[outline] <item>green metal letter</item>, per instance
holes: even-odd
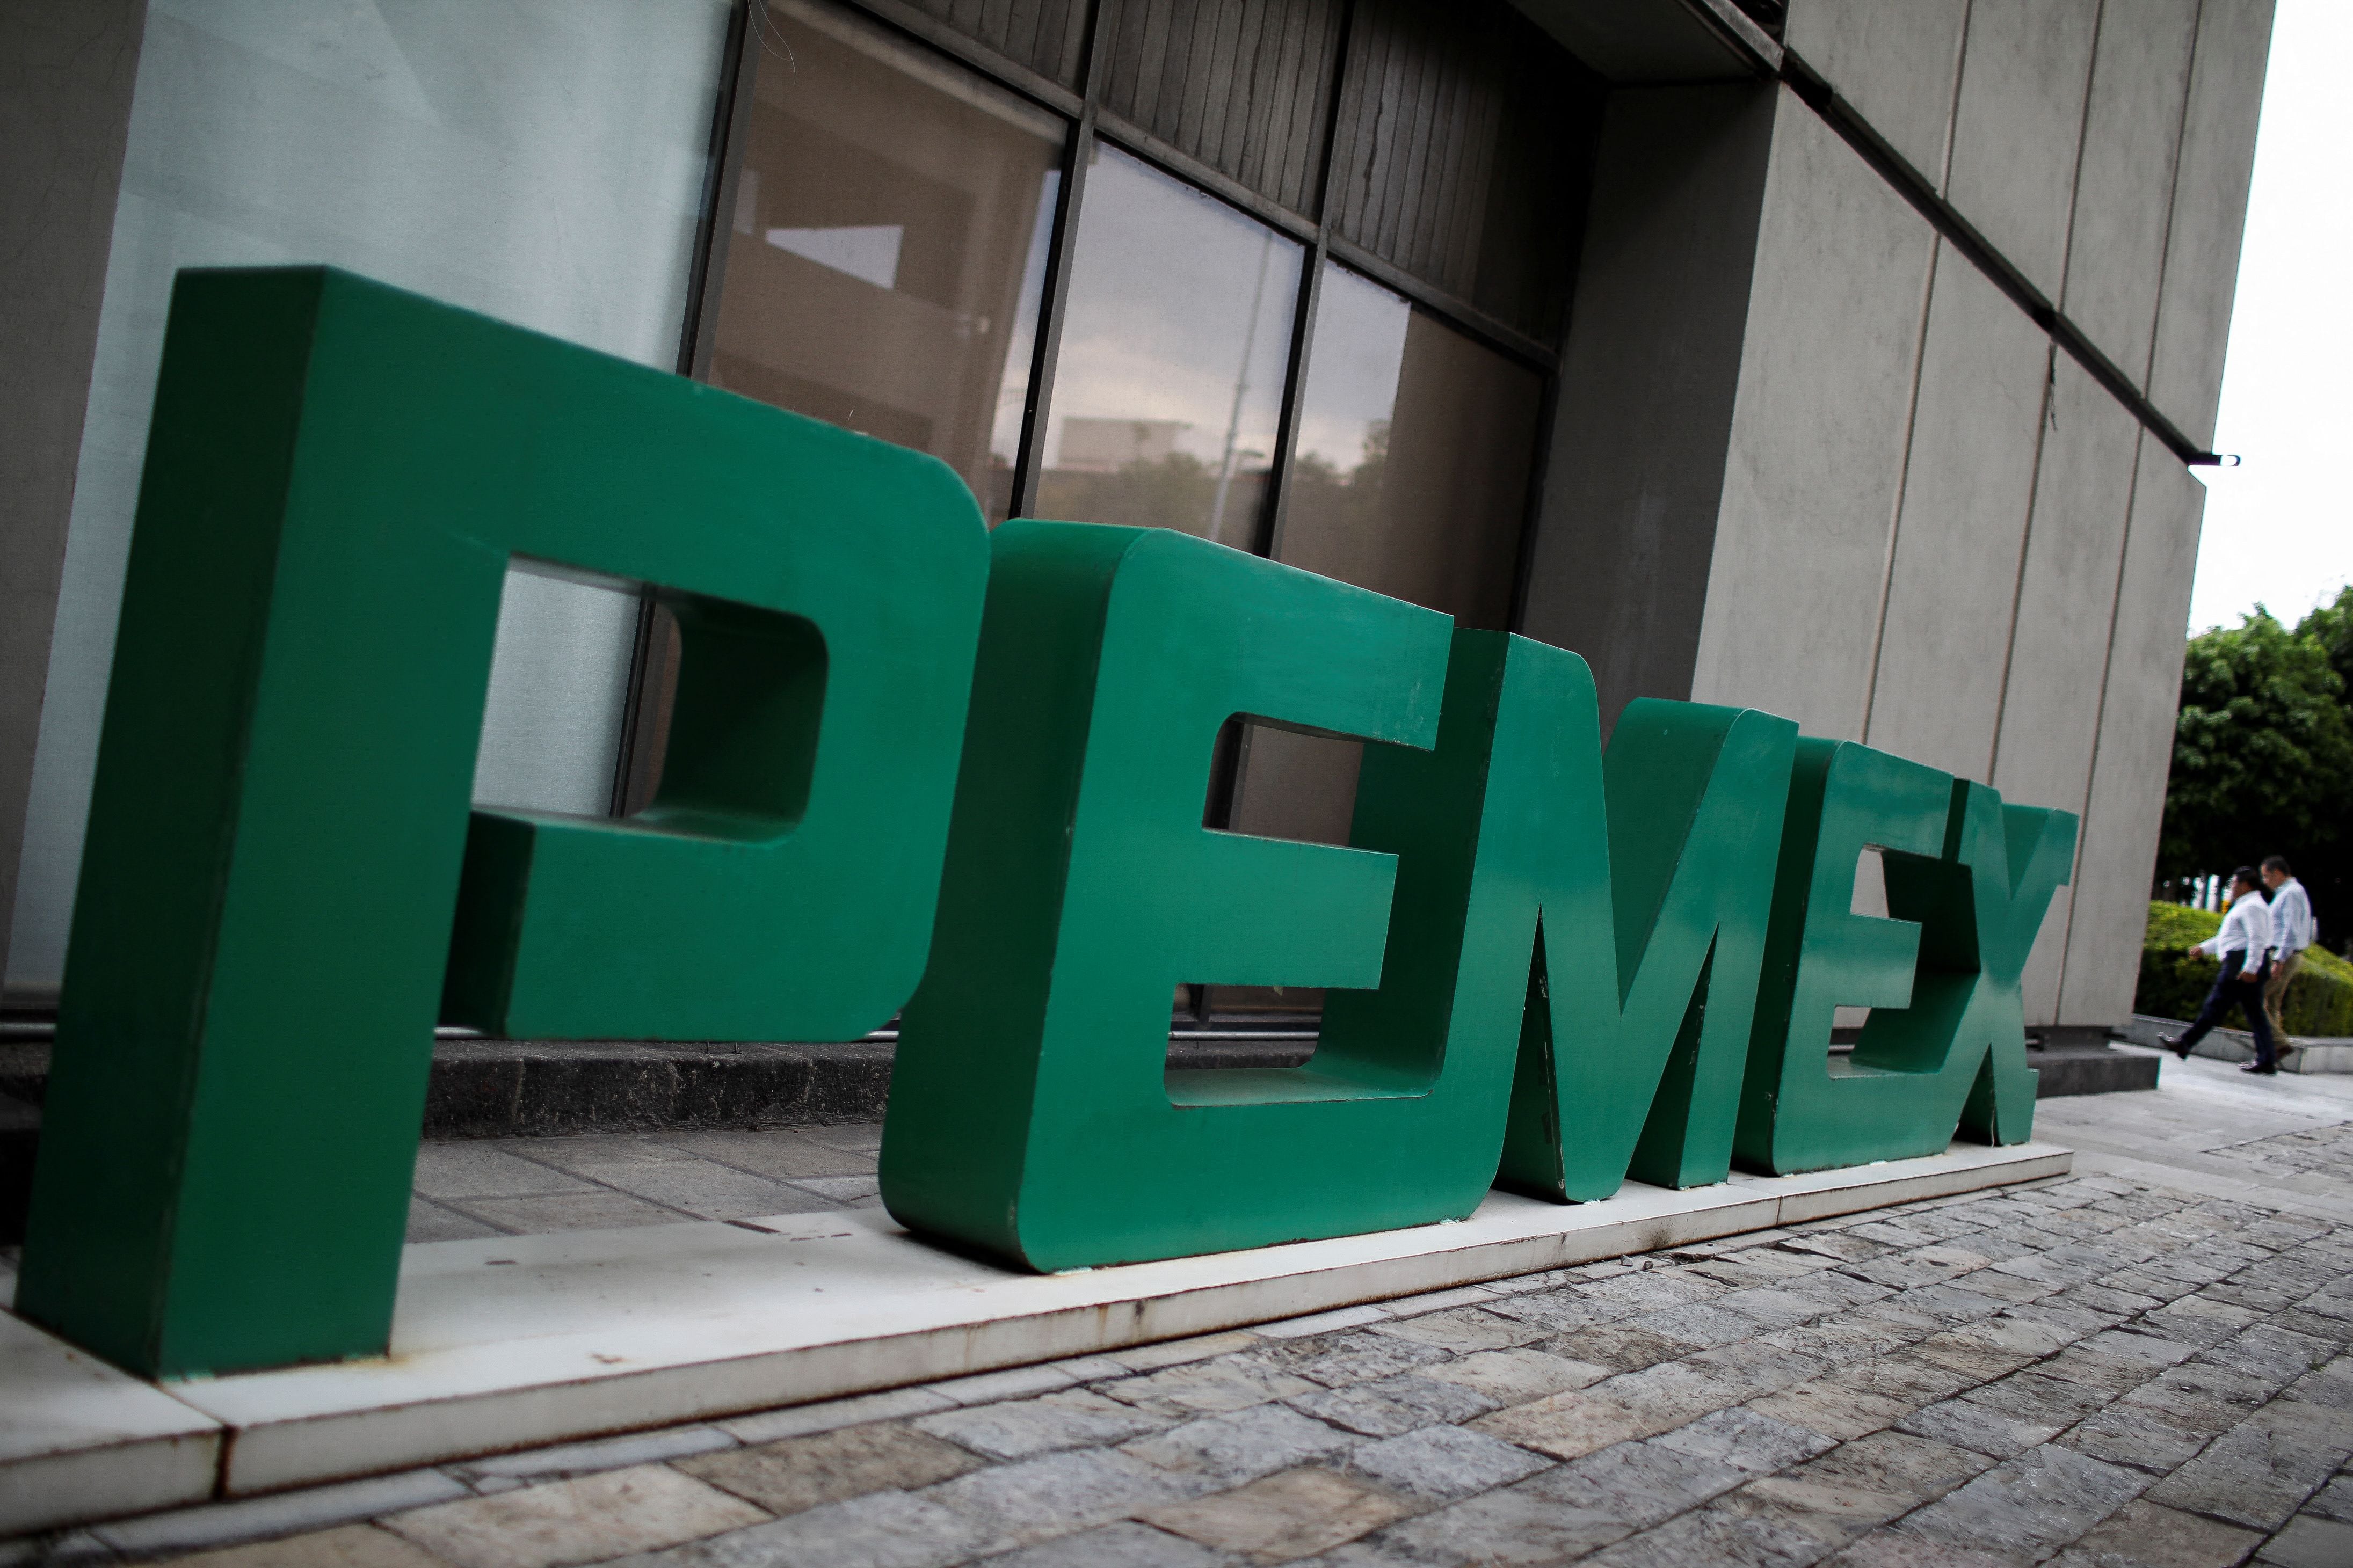
[[[1771,897],[1773,861],[1797,727],[1763,712],[1650,699],[1629,704],[1602,755],[1591,679],[1581,658],[1541,650],[1575,667],[1554,682],[1547,710],[1515,715],[1516,721],[1567,735],[1567,777],[1504,796],[1535,817],[1532,890],[1542,919],[1541,963],[1528,994],[1501,1172],[1506,1184],[1568,1202],[1607,1198],[1629,1177],[1676,1188],[1720,1182],[1728,1173],[1745,1055]]]
[[[987,532],[961,482],[934,460],[330,270],[189,273],[176,286],[148,452],[77,909],[17,1310],[129,1368],[175,1374],[375,1353],[385,1349],[437,1008],[495,1026],[661,1037],[840,1037],[880,1023],[913,986],[923,963],[987,565]],[[680,605],[688,649],[669,765],[658,806],[627,823],[486,812],[469,821],[469,797],[503,573],[514,555],[658,585]],[[462,861],[468,910],[450,961]]]
[[[902,1221],[1050,1270],[1409,1226],[1469,1214],[1490,1185],[1507,1074],[1512,994],[1499,1020],[1457,1015],[1452,946],[1417,950],[1461,925],[1462,842],[1476,836],[1477,771],[1451,782],[1474,810],[1457,816],[1362,785],[1354,849],[1248,837],[1202,826],[1214,735],[1235,713],[1369,739],[1366,763],[1437,738],[1449,635],[1446,616],[1174,532],[1015,521],[999,527],[932,963],[903,1022],[881,1163],[884,1200]],[[1322,1047],[1294,1071],[1166,1072],[1170,994],[1184,982],[1383,987],[1370,998],[1335,994]],[[1441,773],[1460,759],[1411,752]]]
[[[2020,976],[2052,893],[2070,874],[2077,820],[2065,812],[2004,805],[1996,791],[1852,742],[1801,741],[1783,841],[1767,974],[1759,996],[1737,1147],[1743,1164],[1778,1173],[1941,1153],[1958,1127],[1982,1141],[2015,1144],[2031,1137],[2036,1083],[2025,1058]],[[1857,857],[1867,846],[1881,848],[1892,920],[1855,915],[1851,907]],[[1838,1063],[1828,1051],[1834,1006],[1873,1007],[1851,1059]]]

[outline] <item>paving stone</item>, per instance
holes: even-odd
[[[1970,1391],[1963,1396],[1968,1401],[2017,1419],[2045,1422],[2058,1428],[2067,1427],[2111,1403],[2107,1393],[2069,1381],[2050,1377],[2030,1368]]]
[[[507,1234],[488,1223],[412,1194],[405,1238],[407,1243],[417,1243],[480,1238]]]
[[[2200,1361],[2244,1372],[2281,1386],[2329,1360],[2337,1353],[2335,1344],[2323,1340],[2259,1324],[2199,1353]]]
[[[871,1173],[876,1163],[872,1152],[838,1147],[820,1139],[819,1131],[774,1131],[693,1130],[665,1132],[660,1141],[681,1152],[783,1181]],[[551,1162],[577,1169],[559,1156]],[[574,1140],[546,1140],[549,1144],[571,1143]]]
[[[2127,1314],[2091,1310],[2084,1306],[2065,1304],[2060,1296],[2051,1296],[2031,1303],[2015,1304],[2000,1314],[2005,1321],[2023,1321],[2043,1325],[2068,1337],[2071,1342],[2114,1326]]]
[[[1655,1440],[1663,1447],[1758,1474],[1780,1470],[1817,1456],[1834,1446],[1833,1440],[1817,1432],[1758,1413],[1752,1407],[1736,1407],[1711,1414]]]
[[[1905,1249],[1936,1244],[1940,1238],[1934,1232],[1907,1225],[1899,1219],[1881,1218],[1859,1222],[1852,1226],[1849,1234],[1883,1243],[1891,1248]]]
[[[942,1568],[1011,1544],[974,1521],[926,1497],[891,1490],[816,1507],[781,1520],[617,1563],[614,1568]]]
[[[2297,1401],[2279,1399],[2263,1407],[2216,1438],[2201,1454],[2149,1489],[2151,1500],[2261,1529],[2276,1529],[2327,1481],[2353,1447],[2337,1414]]]
[[[185,1568],[446,1568],[444,1562],[398,1536],[369,1524],[346,1526],[275,1541],[245,1544],[173,1560]]]
[[[2306,1502],[2304,1511],[2353,1523],[2353,1478],[2340,1474]]]
[[[1060,1449],[1123,1441],[1165,1426],[1169,1419],[1082,1389],[1065,1389],[1036,1398],[967,1407],[922,1417],[913,1424],[922,1431],[994,1459],[1015,1459]],[[887,1483],[915,1487],[923,1482]]]
[[[924,1388],[908,1388],[797,1406],[711,1423],[744,1444],[757,1445],[778,1439],[915,1415],[953,1407],[949,1400]]]
[[[1206,1361],[1183,1363],[1137,1377],[1096,1385],[1097,1392],[1147,1411],[1176,1417],[1197,1414],[1231,1412],[1314,1391],[1319,1384],[1244,1355],[1223,1355]]]
[[[1535,1482],[1521,1482],[1395,1524],[1375,1536],[1370,1543],[1330,1555],[1334,1563],[1409,1563],[1443,1568],[1532,1568],[1562,1563],[1628,1536],[1633,1528],[1611,1512],[1571,1506],[1525,1489]]]
[[[1263,1338],[1277,1341],[1324,1335],[1368,1325],[1388,1320],[1390,1314],[1385,1304],[1366,1303],[1257,1325],[1255,1331]]]
[[[1180,1475],[1118,1450],[1082,1450],[1048,1455],[982,1469],[929,1488],[920,1495],[968,1520],[981,1533],[1015,1544],[1027,1544],[1081,1530],[1207,1490],[1210,1482],[1200,1475]]]
[[[979,1463],[971,1454],[928,1433],[895,1423],[856,1426],[678,1460],[675,1468],[780,1516],[884,1489],[913,1490],[977,1469]]]
[[[1576,1289],[1524,1293],[1499,1298],[1489,1310],[1500,1315],[1555,1332],[1590,1329],[1620,1321],[1646,1309],[1634,1302],[1594,1297]]]
[[[842,1200],[822,1191],[812,1196],[812,1184],[788,1185],[771,1177],[681,1154],[672,1160],[600,1168],[594,1173],[598,1180],[628,1193],[688,1215],[708,1219],[727,1220],[825,1210]]]
[[[1067,1387],[1076,1381],[1073,1375],[1050,1363],[1015,1367],[934,1383],[928,1385],[928,1390],[964,1406],[1021,1398]]]
[[[1500,1402],[1461,1384],[1439,1381],[1409,1373],[1294,1397],[1286,1403],[1319,1419],[1369,1436],[1389,1437],[1435,1424],[1461,1422],[1498,1408]]]
[[[2242,1562],[2262,1539],[2260,1532],[2161,1507],[2141,1499],[2128,1503],[2052,1562],[2062,1568],[2229,1568]]]
[[[1449,1359],[1450,1351],[1433,1343],[1361,1331],[1314,1342],[1310,1353],[1279,1356],[1270,1353],[1266,1359],[1281,1370],[1333,1388],[1383,1378]]]
[[[1926,1314],[1947,1323],[1962,1323],[1988,1317],[2015,1303],[2003,1297],[1971,1289],[1965,1282],[1926,1286],[1905,1290],[1894,1300],[1908,1310]]]
[[[1817,1233],[1795,1237],[1780,1243],[1782,1249],[1847,1262],[1864,1261],[1894,1250],[1888,1244],[1856,1235],[1852,1230]]]
[[[1104,1353],[1104,1358],[1137,1373],[1152,1373],[1166,1367],[1198,1362],[1244,1351],[1262,1343],[1258,1335],[1248,1331],[1229,1331],[1127,1348]]]
[[[2304,1514],[2290,1521],[2257,1554],[2259,1563],[2277,1564],[2284,1568],[2341,1568],[2353,1562],[2353,1524]]]
[[[617,1191],[598,1188],[577,1193],[536,1196],[448,1199],[447,1205],[512,1234],[537,1235],[580,1229],[603,1229],[678,1223],[691,1216]]]
[[[1525,1345],[1546,1336],[1546,1330],[1479,1307],[1463,1307],[1372,1326],[1369,1332],[1423,1342],[1457,1354],[1497,1350]]]
[[[1497,1407],[1525,1404],[1564,1391],[1586,1387],[1611,1374],[1611,1369],[1529,1348],[1476,1352],[1426,1368],[1415,1374],[1427,1379],[1459,1384],[1493,1400]]]
[[[987,1559],[987,1568],[1230,1568],[1248,1560],[1139,1522],[1121,1521]]]
[[[2192,1459],[2210,1439],[2211,1433],[2189,1430],[2149,1410],[2119,1404],[2085,1418],[2059,1440],[2065,1446],[2108,1463],[2128,1465],[2160,1476]]]
[[[1633,1528],[1645,1528],[1738,1486],[1750,1479],[1747,1471],[1721,1461],[1669,1448],[1655,1442],[1629,1442],[1616,1445],[1521,1483],[1520,1489],[1573,1508],[1611,1515]]]
[[[1817,1516],[1807,1524],[1826,1540],[1854,1534],[1896,1518],[1967,1483],[1993,1467],[1994,1461],[1976,1452],[1892,1431],[1849,1442],[1784,1473],[1753,1481],[1738,1495],[1773,1501],[1799,1515]]]
[[[2148,1478],[2058,1447],[2037,1447],[2000,1465],[1899,1522],[1897,1530],[1942,1545],[2034,1562],[2081,1537],[2140,1492]]]
[[[1702,1348],[1630,1323],[1618,1323],[1568,1332],[1540,1342],[1536,1347],[1544,1352],[1622,1372],[1639,1370],[1692,1353]]]
[[[1492,1436],[1564,1459],[1576,1459],[1617,1443],[1651,1436],[1737,1401],[1721,1397],[1713,1384],[1690,1373],[1684,1363],[1668,1363],[1641,1373],[1622,1374],[1585,1390],[1568,1392],[1478,1418],[1471,1426]]]
[[[172,1510],[95,1526],[84,1533],[104,1552],[111,1550],[138,1556],[190,1550],[262,1537],[290,1535],[470,1496],[464,1482],[438,1469],[420,1469],[350,1482]]]
[[[2139,1360],[2127,1360],[2086,1349],[2087,1341],[2038,1363],[2035,1371],[2043,1377],[2076,1384],[2116,1398],[2126,1395],[2148,1383],[2163,1370],[2160,1365]]]
[[[1327,1469],[1305,1468],[1271,1475],[1233,1489],[1144,1510],[1145,1521],[1223,1551],[1250,1554],[1263,1561],[1285,1561],[1327,1550],[1413,1512],[1413,1506],[1379,1488]]]
[[[1363,1440],[1282,1405],[1260,1405],[1247,1410],[1200,1418],[1122,1446],[1120,1452],[1172,1472],[1221,1486],[1232,1486],[1280,1470],[1337,1456]]]
[[[1699,1275],[1677,1268],[1647,1270],[1600,1281],[1584,1288],[1584,1295],[1592,1300],[1623,1303],[1643,1312],[1704,1300],[1725,1293],[1724,1287]]]
[[[1634,1321],[1641,1326],[1681,1342],[1698,1347],[1712,1348],[1750,1338],[1759,1332],[1759,1323],[1713,1303],[1699,1303],[1648,1313]]]
[[[1430,1427],[1354,1449],[1347,1458],[1347,1468],[1395,1490],[1434,1500],[1448,1500],[1513,1483],[1548,1468],[1551,1461],[1483,1434],[1451,1426]]]
[[[424,1508],[391,1516],[381,1522],[407,1540],[461,1568],[546,1568],[655,1550],[765,1522],[770,1516],[758,1508],[670,1468],[654,1465],[602,1473]]]
[[[1389,1300],[1382,1303],[1392,1318],[1403,1318],[1448,1310],[1463,1306],[1483,1306],[1493,1301],[1499,1291],[1490,1284],[1477,1284]]]
[[[1963,1398],[1936,1403],[1912,1414],[1896,1424],[1897,1430],[2004,1459],[2045,1442],[2063,1429],[2066,1423],[2032,1420],[2011,1415]]]
[[[522,1451],[444,1466],[444,1470],[479,1487],[487,1480],[553,1479],[643,1464],[674,1460],[737,1446],[735,1437],[712,1426],[694,1426]]]
[[[2101,1355],[2123,1362],[2138,1362],[2158,1370],[2187,1360],[2201,1347],[2196,1342],[2165,1336],[2161,1332],[2135,1328],[2109,1330],[2083,1341],[2077,1348],[2082,1353]],[[2144,1325],[2154,1321],[2144,1318]]]
[[[510,1197],[569,1193],[594,1193],[596,1184],[515,1153],[494,1140],[429,1140],[419,1144],[413,1184],[416,1191],[429,1199]]]
[[[1915,1401],[1895,1399],[1824,1383],[1808,1384],[1761,1397],[1746,1407],[1761,1415],[1841,1440],[1857,1438],[1890,1426],[1918,1406]]]
[[[2244,1307],[2199,1295],[2185,1297],[2147,1314],[2141,1321],[2144,1326],[2170,1339],[2186,1341],[2201,1347],[2224,1341],[2256,1322],[2262,1314]]]
[[[1862,1262],[1842,1264],[1840,1270],[1871,1282],[1900,1289],[1935,1284],[1986,1267],[1991,1260],[1982,1254],[1957,1247],[1930,1245]]]
[[[1801,1568],[1820,1555],[1820,1543],[1812,1536],[1777,1519],[1756,1513],[1744,1514],[1702,1508],[1613,1545],[1586,1560],[1596,1568],[1686,1568],[1694,1563],[1743,1565],[1746,1568]]]

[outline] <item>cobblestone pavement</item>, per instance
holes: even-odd
[[[2353,1563],[2353,1084],[2248,1082],[2221,1066],[2168,1064],[2158,1092],[2043,1103],[2039,1134],[2079,1145],[2079,1173],[2037,1187],[1947,1199],[1139,1351],[176,1513],[0,1550],[0,1562],[188,1559],[207,1568],[529,1568],[621,1559],[639,1568],[936,1568],[981,1560],[1008,1568],[1175,1568],[1294,1561],[1336,1565],[1830,1563],[1850,1568]]]

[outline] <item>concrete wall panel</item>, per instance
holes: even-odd
[[[1789,0],[1784,32],[1785,45],[1828,80],[1914,168],[1940,186],[1944,180],[1967,0]]]
[[[1778,99],[1744,351],[1693,688],[1695,700],[1752,704],[1796,719],[1810,733],[1853,739],[1862,722],[1890,529],[1897,499],[1924,294],[1936,243],[1930,227],[1786,89]]]
[[[2099,348],[2145,390],[2174,183],[2176,157],[2199,10],[2199,0],[2136,0],[2109,8],[2102,21],[2093,68],[2062,308]]]
[[[1991,781],[2009,802],[2083,812],[2088,787],[2139,436],[2135,419],[2071,360],[2062,355],[2055,365],[2020,586]],[[2025,975],[2029,1023],[2055,1022],[2068,912],[2064,892],[2045,921]]]
[[[7,911],[13,908],[87,398],[144,18],[144,0],[88,0],[64,6],[48,0],[6,0],[0,4],[0,974],[6,970]]]
[[[2273,0],[2203,0],[2190,75],[2148,392],[2151,400],[2195,441],[2211,446],[2236,280],[2274,10]]]
[[[2109,1025],[2129,1016],[2168,779],[2205,489],[2159,442],[2142,439],[2079,858],[2060,991],[2059,1022]]]
[[[1870,743],[1962,776],[1986,780],[1991,764],[2050,363],[2048,340],[1972,265],[1947,247],[1938,261],[1923,353],[1918,396],[1866,729]]]
[[[1775,117],[1775,89],[1744,84],[1622,89],[1611,95],[1601,140],[1521,628],[1531,636],[1583,653],[1595,669],[1606,729],[1633,696],[1688,697],[1698,642],[1746,324],[1758,219]]]
[[[2099,0],[1972,0],[1955,116],[1947,195],[1954,205],[2047,298],[2057,298],[2062,282],[2086,90],[2099,13]]]

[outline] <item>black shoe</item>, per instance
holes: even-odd
[[[2186,1060],[2190,1054],[2191,1047],[2180,1037],[2161,1037],[2159,1044],[2180,1058]]]
[[[2239,1070],[2244,1073],[2264,1076],[2275,1076],[2277,1072],[2276,1067],[2264,1066],[2253,1062],[2241,1065]]]

